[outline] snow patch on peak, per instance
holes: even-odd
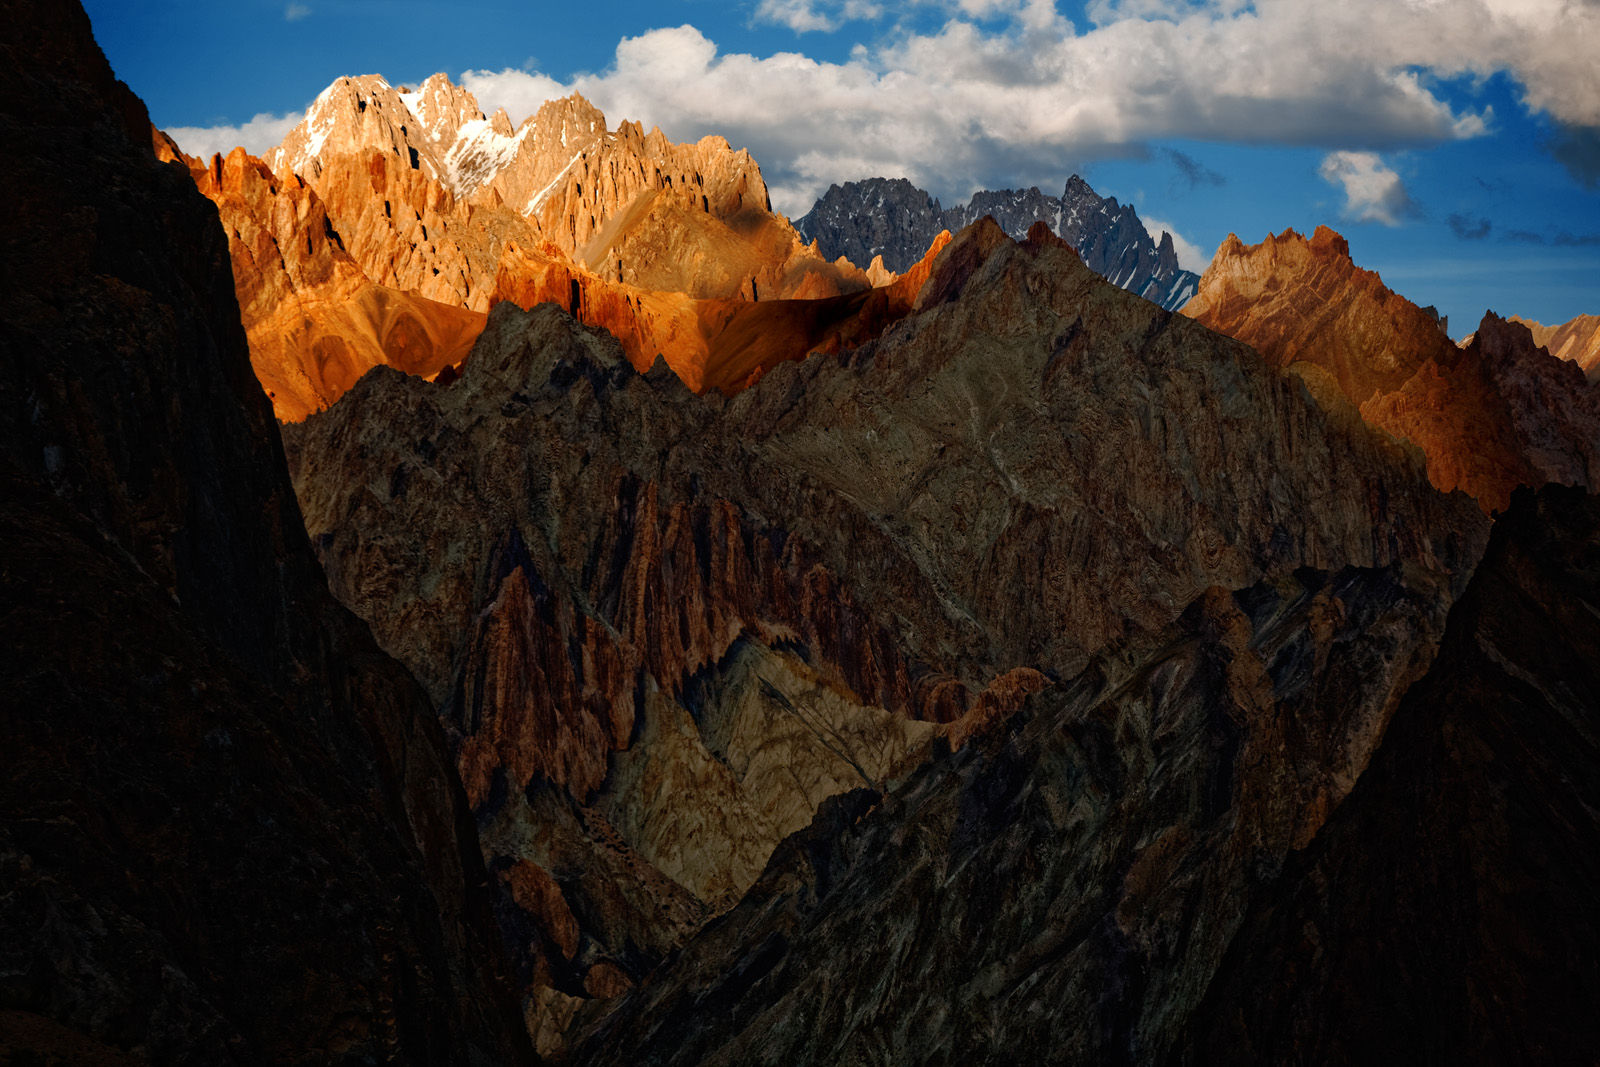
[[[510,136],[503,135],[494,129],[491,120],[479,118],[462,123],[457,132],[456,139],[444,156],[445,173],[442,179],[459,195],[468,195],[491,180],[514,160],[523,141],[532,129],[526,125],[523,130]]]

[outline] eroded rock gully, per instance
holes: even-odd
[[[1477,497],[1486,512],[1506,508],[1513,488],[1553,483],[1592,486],[1600,479],[1600,389],[1589,384],[1579,363],[1557,359],[1536,345],[1527,327],[1488,313],[1478,331],[1463,347],[1452,343],[1436,317],[1387,289],[1377,274],[1355,267],[1346,241],[1325,226],[1309,240],[1290,230],[1248,247],[1230,234],[1201,280],[1199,292],[1182,312],[1210,327],[1249,343],[1277,367],[1304,361],[1325,373],[1371,423],[1419,446],[1427,456],[1430,477],[1441,490],[1461,489]]]
[[[1234,650],[1263,622],[1210,588],[1266,586],[1250,596],[1294,607],[1287,670],[1298,687],[1344,686],[1361,699],[1317,710],[1291,774],[1278,771],[1270,842],[1233,848],[1242,870],[1305,842],[1362,771],[1404,686],[1426,668],[1447,606],[1477,560],[1487,524],[1469,497],[1436,493],[1418,457],[1372,429],[1336,394],[1319,403],[1297,375],[1276,373],[1248,348],[1109,286],[1041,225],[1022,244],[979,222],[931,262],[913,313],[861,347],[777,366],[732,399],[693,396],[663,362],[639,376],[616,341],[552,306],[497,306],[460,378],[446,388],[379,368],[327,411],[283,430],[298,496],[331,584],[429,691],[447,719],[498,891],[498,915],[528,987],[531,1026],[551,1051],[753,885],[780,839],[807,824],[826,797],[858,787],[877,793],[1044,692],[1162,639],[1190,643],[1210,622],[1168,632],[1180,615],[1224,619]],[[1255,714],[1271,718],[1294,702],[1274,695],[1261,667],[1248,687]],[[1231,806],[1233,784],[1212,788],[1208,819]],[[1196,667],[1194,709],[1218,691]]]

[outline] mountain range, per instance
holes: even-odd
[[[1586,1062],[1600,1037],[1600,615],[1600,386],[1591,383],[1593,317],[1550,328],[1489,312],[1466,341],[1362,268],[1332,229],[1227,240],[1198,280],[1123,207],[1073,178],[1063,196],[986,192],[952,214],[902,180],[837,185],[797,224],[772,211],[757,161],[718,137],[682,145],[568,96],[516,124],[438,74],[412,89],[373,75],[337,79],[273,151],[192,159],[106,65],[78,4],[0,0],[13,87],[0,101],[0,176],[19,208],[0,257],[0,496],[5,775],[0,780],[0,1053],[8,1063],[744,1064]]]
[[[1071,176],[1059,198],[1041,193],[1038,188],[976,192],[967,203],[943,210],[938,201],[906,180],[877,178],[831,186],[808,214],[795,221],[796,230],[816,243],[823,256],[843,256],[856,263],[879,261],[887,269],[899,272],[916,259],[940,230],[956,232],[984,217],[992,217],[1013,239],[1022,239],[1034,222],[1042,221],[1075,248],[1085,263],[1108,280],[1169,310],[1178,310],[1195,292],[1199,276],[1180,268],[1171,235],[1163,231],[1159,244],[1153,240],[1131,205],[1119,205],[1115,198],[1101,198],[1077,175]]]

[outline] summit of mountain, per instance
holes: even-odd
[[[414,91],[392,86],[380,75],[340,78],[320,94],[299,124],[263,159],[276,174],[299,174],[322,198],[342,233],[351,233],[351,252],[373,280],[432,295],[430,284],[451,288],[463,305],[484,311],[499,252],[507,238],[531,248],[546,240],[584,268],[645,290],[681,292],[698,299],[788,295],[815,273],[831,282],[829,295],[866,288],[864,279],[821,260],[772,209],[760,168],[746,150],[735,150],[722,137],[708,136],[693,144],[677,144],[630,121],[611,129],[604,114],[578,93],[546,103],[514,130],[503,110],[487,119],[471,93],[436,73]],[[400,263],[412,260],[432,273],[424,276]],[[400,201],[410,209],[397,217],[392,207]]]
[[[1600,390],[1587,382],[1578,364],[1554,358],[1536,344],[1528,329],[1488,313],[1479,329],[1463,347],[1453,343],[1432,309],[1420,308],[1385,286],[1378,274],[1356,266],[1344,237],[1321,225],[1309,239],[1290,229],[1249,246],[1230,233],[1182,313],[1253,346],[1275,366],[1313,365],[1372,422],[1426,452],[1431,479],[1443,490],[1460,488],[1476,496],[1486,511],[1505,509],[1515,486],[1551,483],[1600,485]]]
[[[1059,197],[1043,193],[1036,187],[1023,190],[978,191],[967,203],[944,209],[937,200],[905,179],[874,178],[832,186],[795,225],[804,236],[815,241],[824,256],[842,255],[860,265],[881,256],[883,266],[892,271],[903,270],[921,254],[932,234],[945,230],[956,232],[985,216],[993,217],[1007,234],[1020,241],[1035,222],[1042,221],[1077,250],[1086,264],[1109,281],[1173,311],[1193,295],[1199,277],[1179,267],[1171,235],[1164,232],[1159,242],[1153,240],[1132,206],[1099,196],[1080,176],[1072,175]]]
[[[486,118],[471,93],[437,73],[413,90],[375,75],[340,78],[319,95],[299,124],[259,161],[238,152],[206,162],[184,157],[169,137],[155,135],[159,151],[188,165],[199,187],[218,204],[230,242],[254,361],[282,419],[292,421],[332,403],[366,368],[381,364],[428,376],[460,363],[495,299],[554,299],[570,307],[579,288],[586,306],[616,309],[606,321],[640,348],[630,354],[644,369],[662,352],[676,368],[705,363],[700,353],[733,312],[713,313],[703,329],[696,308],[705,302],[752,303],[788,298],[832,300],[849,312],[821,310],[808,318],[836,319],[861,307],[872,282],[847,261],[825,262],[771,207],[756,161],[717,136],[682,145],[628,121],[611,130],[603,113],[578,94],[550,101],[515,129],[503,110]],[[757,355],[744,374],[772,361]],[[669,326],[636,328],[640,317]]]

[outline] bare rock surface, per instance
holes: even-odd
[[[428,378],[463,360],[483,328],[484,314],[371,283],[349,254],[315,192],[295,174],[279,179],[263,163],[239,149],[204,166],[180,153],[158,132],[157,156],[187,164],[200,191],[216,203],[228,236],[237,296],[251,351],[252,366],[280,421],[296,421],[331,404],[371,366],[387,365]]]
[[[1580,315],[1565,323],[1552,326],[1545,326],[1535,321],[1512,316],[1507,321],[1520,323],[1529,329],[1535,344],[1545,348],[1554,356],[1575,362],[1582,368],[1589,381],[1593,382],[1600,377],[1600,315]]]
[[[457,372],[492,303],[509,298],[527,306],[550,299],[618,335],[641,370],[663,353],[694,389],[734,390],[780,359],[797,358],[828,344],[869,300],[867,275],[846,262],[826,263],[771,207],[755,160],[716,137],[681,146],[627,121],[612,132],[602,114],[579,95],[547,103],[516,131],[502,111],[486,119],[471,94],[437,73],[414,92],[375,75],[339,79],[318,97],[303,120],[261,161],[237,151],[206,163],[186,157],[167,135],[155,133],[158,155],[187,164],[199,188],[217,203],[230,241],[239,296],[257,372],[282,421],[294,421],[333,402],[369,367],[385,364],[424,377]],[[732,356],[709,352],[741,307],[775,299],[819,301],[817,308],[791,309],[778,330],[747,321],[728,338],[744,338]],[[866,317],[880,328],[888,318],[869,309]]]
[[[1088,266],[1112,282],[1172,311],[1194,296],[1199,276],[1180,268],[1170,234],[1153,239],[1131,205],[1119,205],[1115,198],[1102,198],[1080,177],[1073,175],[1058,198],[1037,189],[978,191],[967,203],[947,208],[905,179],[876,178],[833,186],[795,226],[803,235],[815,241],[823,256],[844,256],[856,263],[868,263],[878,257],[887,271],[905,270],[939,230],[957,231],[988,215],[1013,238],[1021,240],[1035,222],[1043,222],[1075,248]]]
[[[1152,1063],[1173,1049],[1241,922],[1251,894],[1275,878],[1295,846],[1315,836],[1327,811],[1310,785],[1353,746],[1372,747],[1401,692],[1424,671],[1445,622],[1441,589],[1400,566],[1299,572],[1297,578],[1238,591],[1208,590],[1173,624],[1106,655],[886,795],[864,789],[829,800],[807,831],[786,839],[739,907],[703,929],[672,962],[589,1027],[563,1062],[574,1064],[917,1063]]]
[[[1248,247],[1231,234],[1222,245],[1183,314],[1252,345],[1276,366],[1307,362],[1326,372],[1369,421],[1423,449],[1432,480],[1442,490],[1461,489],[1477,497],[1485,511],[1505,508],[1515,487],[1553,482],[1590,486],[1600,477],[1600,391],[1586,382],[1578,365],[1555,359],[1536,345],[1525,327],[1508,325],[1490,312],[1477,334],[1462,348],[1450,341],[1437,317],[1386,288],[1377,274],[1354,266],[1345,239],[1323,226],[1309,240],[1290,230]]]
[[[319,194],[357,262],[372,282],[485,312],[505,241],[532,249],[547,241],[588,271],[641,289],[680,292],[696,299],[795,295],[808,282],[814,295],[835,295],[868,287],[856,269],[824,262],[781,217],[773,214],[757,162],[718,136],[680,145],[628,121],[611,130],[603,113],[579,95],[548,102],[514,131],[503,112],[486,119],[471,94],[437,73],[414,92],[373,75],[339,79],[318,97],[302,122],[263,158],[280,179],[296,173]]]
[[[1163,631],[1211,586],[1289,581],[1298,569],[1393,571],[1416,603],[1370,668],[1366,702],[1345,710],[1316,774],[1302,767],[1287,842],[1307,837],[1360,773],[1405,682],[1424,669],[1452,590],[1463,586],[1483,543],[1486,522],[1468,497],[1437,494],[1417,457],[1370,428],[1336,391],[1325,406],[1299,376],[1275,372],[1248,348],[1108,285],[1042,225],[1019,245],[988,221],[969,228],[928,264],[911,313],[859,347],[778,365],[732,399],[694,396],[662,360],[641,376],[616,341],[546,302],[527,312],[500,303],[458,380],[446,388],[377,368],[328,410],[284,431],[297,491],[331,584],[430,692],[446,718],[492,872],[532,863],[551,876],[579,930],[576,950],[546,897],[501,891],[501,928],[519,952],[537,1032],[549,1034],[597,1012],[554,997],[613,997],[644,978],[709,917],[741,899],[777,844],[842,789],[886,790],[931,756],[1001,723],[1030,697],[1143,634]],[[1342,606],[1325,604],[1315,616],[1337,631]]]

